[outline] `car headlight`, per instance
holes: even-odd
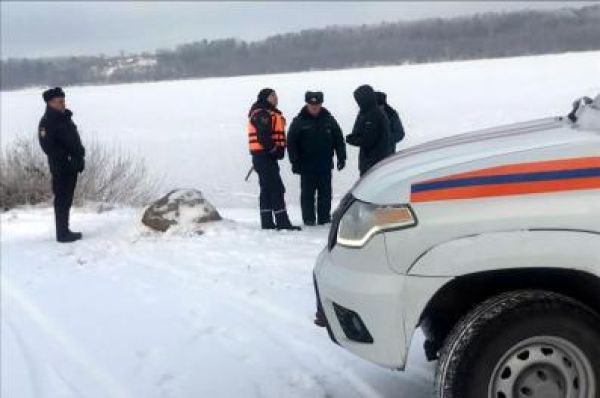
[[[349,247],[362,247],[375,235],[381,232],[401,229],[417,225],[417,220],[412,209],[409,205],[377,205],[356,200],[348,209],[342,217],[339,224],[337,235],[337,242],[341,245]]]

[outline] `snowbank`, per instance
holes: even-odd
[[[254,210],[230,209],[222,212],[227,221],[205,225],[205,235],[198,237],[146,234],[139,224],[140,210],[122,209],[100,213],[76,211],[73,217],[73,227],[84,231],[85,239],[72,245],[59,245],[52,241],[52,213],[50,209],[26,209],[2,213],[1,368],[0,394],[3,398],[72,397],[100,398],[113,397],[147,398],[160,397],[425,397],[430,389],[432,365],[424,362],[420,338],[414,348],[408,373],[400,374],[381,369],[354,357],[329,341],[326,331],[313,325],[314,303],[311,274],[313,263],[326,238],[326,228],[315,228],[297,233],[261,232]]]

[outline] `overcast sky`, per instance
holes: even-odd
[[[447,17],[491,11],[507,11],[519,9],[547,9],[565,7],[580,7],[594,2],[444,2],[212,2],[110,2],[6,1],[2,0],[0,4],[1,12],[1,58],[93,54],[117,55],[121,50],[127,52],[152,51],[158,48],[168,48],[186,42],[208,39],[232,37],[249,40],[260,39],[273,34],[331,25],[368,24],[384,21],[412,20],[433,17]]]

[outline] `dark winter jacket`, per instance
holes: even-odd
[[[388,119],[390,124],[391,146],[390,152],[395,154],[396,150],[396,145],[403,140],[405,136],[405,132],[400,118],[398,112],[393,108],[386,103],[383,107],[384,112]]]
[[[305,106],[293,120],[288,133],[288,152],[293,171],[299,174],[315,174],[330,173],[333,166],[333,156],[335,151],[338,161],[345,162],[346,158],[345,144],[342,132],[337,122],[327,109],[323,108],[317,116],[310,115]]]
[[[275,112],[281,114],[281,111],[273,106],[265,100],[266,101],[256,101],[251,107],[248,114],[250,121],[255,127],[257,131],[257,138],[264,148],[264,152],[259,154],[253,154],[253,156],[269,156],[278,160],[283,159],[285,153],[285,149],[281,148],[274,149],[275,145],[272,138],[271,112]],[[254,111],[259,110],[258,113]]]
[[[377,103],[384,112],[388,118],[390,125],[391,144],[390,153],[395,153],[396,149],[396,144],[403,140],[405,136],[404,128],[400,119],[398,112],[387,103],[387,97],[386,93],[382,92],[376,92]]]
[[[390,154],[391,141],[390,132],[389,121],[384,113],[377,105],[375,93],[371,86],[363,85],[358,88],[354,93],[354,97],[360,108],[360,110],[356,118],[352,133],[346,137],[347,144],[360,147],[359,160],[359,169],[361,175],[367,172],[370,168]]]
[[[72,112],[68,109],[63,112],[59,112],[47,106],[45,113],[39,122],[38,135],[39,141],[42,148],[48,158],[50,170],[53,175],[61,175],[75,173],[83,171],[84,167],[85,150],[83,146],[76,126],[72,119]]]

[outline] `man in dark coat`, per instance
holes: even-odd
[[[259,177],[260,193],[259,200],[260,208],[261,228],[266,229],[289,230],[300,230],[300,228],[291,224],[286,208],[284,197],[285,189],[280,174],[278,161],[284,158],[286,144],[285,131],[285,120],[281,112],[277,107],[278,99],[275,91],[269,88],[264,88],[258,95],[257,100],[252,106],[248,114],[249,120],[248,127],[249,147],[252,158],[253,166]]]
[[[322,92],[309,92],[304,95],[306,104],[294,119],[290,127],[288,135],[288,151],[293,173],[300,174],[301,186],[301,203],[303,222],[308,226],[328,224],[331,220],[332,181],[333,157],[335,151],[337,159],[337,169],[341,170],[345,167],[346,151],[342,132],[337,122],[327,109],[322,106],[324,98]],[[315,219],[315,194],[317,194],[317,216]]]
[[[378,105],[386,115],[389,121],[390,125],[391,145],[390,150],[391,155],[396,152],[396,145],[404,139],[405,133],[401,120],[397,111],[387,103],[387,95],[383,92],[376,92],[377,102]]]
[[[359,170],[362,177],[370,168],[390,154],[391,141],[389,121],[383,111],[378,107],[375,93],[372,87],[368,85],[363,85],[354,90],[354,97],[360,109],[355,121],[352,133],[346,137],[346,142],[351,145],[356,146],[360,148],[359,157]]]
[[[76,126],[72,119],[72,112],[65,105],[65,95],[61,87],[45,90],[42,97],[46,103],[46,110],[39,123],[38,136],[41,147],[47,156],[52,179],[52,188],[54,196],[54,204],[56,231],[56,239],[60,242],[71,242],[81,239],[82,234],[78,232],[72,232],[69,227],[69,217],[76,185],[78,173],[83,172],[85,165],[85,150],[83,146]]]

